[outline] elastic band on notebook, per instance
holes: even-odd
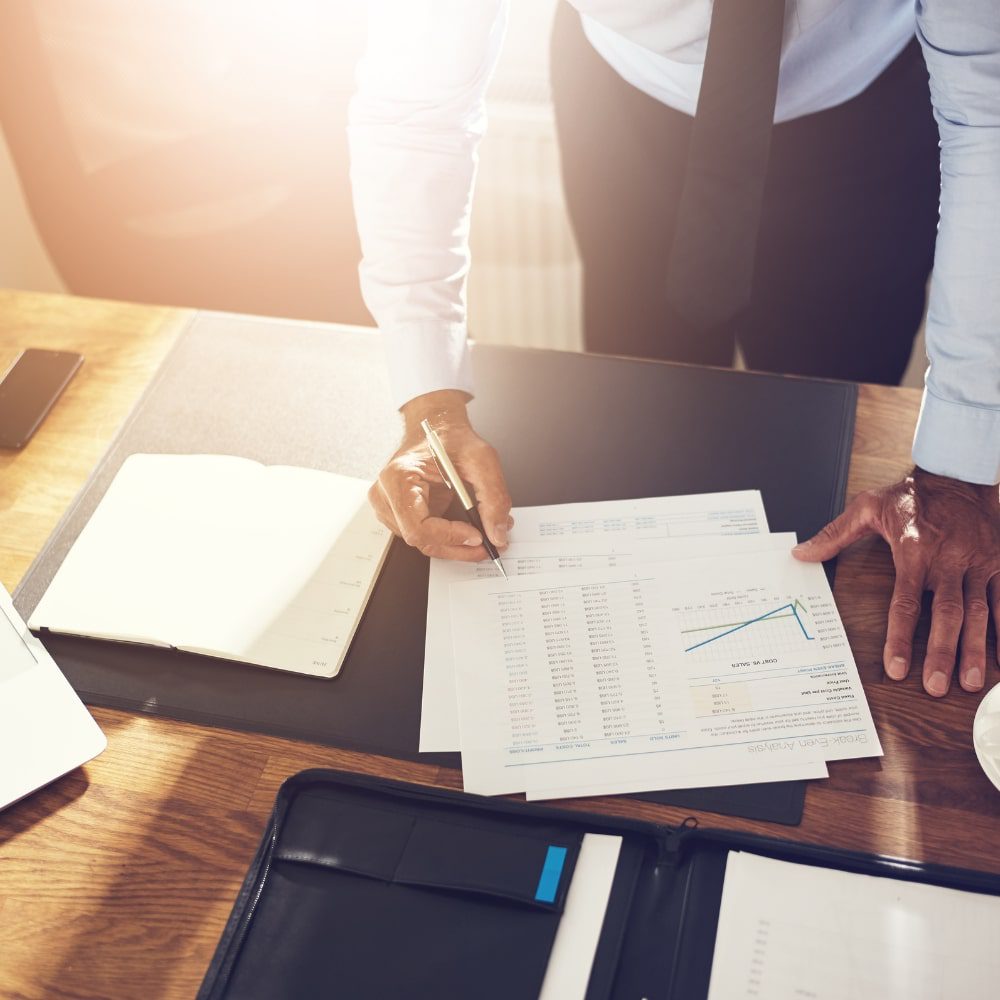
[[[551,903],[556,899],[560,879],[567,853],[567,848],[549,845],[535,894],[535,900],[540,902]]]

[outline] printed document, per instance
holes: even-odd
[[[465,789],[487,795],[526,790],[530,798],[690,787],[693,778],[748,769],[787,778],[791,765],[882,754],[855,664],[821,565],[798,563],[785,550],[686,560],[681,564],[655,563],[454,584],[450,590]],[[733,782],[695,780],[694,785]]]
[[[721,537],[638,540],[568,539],[555,543],[512,543],[503,555],[504,568],[509,577],[586,569],[631,566],[643,563],[677,561],[705,555],[752,552],[777,549],[787,552],[795,543],[794,533]],[[492,562],[466,563],[436,559],[431,561],[425,646],[423,702],[420,751],[456,751],[460,748],[449,586],[471,580],[499,578],[500,574]]]
[[[737,997],[765,997],[769,1000],[953,1000],[994,1000],[1000,981],[1000,897],[776,860],[741,852],[728,855],[708,1000],[730,1000]]]
[[[511,545],[501,558],[509,576],[666,560],[725,551],[754,551],[781,543],[767,533],[767,523],[759,491],[739,491],[728,493],[567,504],[515,509]],[[420,737],[421,752],[460,750],[449,595],[450,584],[500,575],[491,562],[465,563],[433,559],[430,566]]]

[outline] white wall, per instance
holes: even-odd
[[[5,138],[0,131],[0,287],[45,291],[63,291],[63,285],[40,242],[24,202]]]

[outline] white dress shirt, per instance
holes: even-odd
[[[930,71],[932,100],[941,135],[942,190],[941,213],[927,327],[929,366],[913,452],[915,463],[930,471],[981,484],[1000,481],[1000,0],[788,0],[775,120],[780,122],[835,106],[861,93],[918,33]],[[469,266],[469,222],[478,143],[486,126],[485,92],[501,48],[509,0],[372,0],[368,49],[360,67],[349,129],[355,207],[362,246],[361,291],[383,335],[396,405],[429,391],[450,388],[473,392],[466,337],[465,284]],[[711,13],[711,0],[574,0],[591,45],[627,82],[675,109],[695,112]]]

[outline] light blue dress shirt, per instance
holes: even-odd
[[[840,104],[864,90],[917,32],[930,72],[932,102],[941,133],[941,214],[927,328],[929,367],[913,452],[915,462],[927,470],[980,484],[1000,481],[1000,0],[788,0],[775,120],[783,121]],[[364,296],[384,336],[396,404],[437,388],[473,389],[466,344],[465,281],[469,265],[468,232],[478,142],[485,127],[485,92],[501,48],[509,0],[370,0],[372,12],[368,46],[351,112],[352,183],[363,254],[361,277]],[[624,79],[664,103],[691,114],[696,107],[712,6],[711,0],[571,0],[580,11],[589,42]]]
[[[977,483],[996,483],[1000,477],[1000,0],[917,0],[917,29],[930,73],[932,101],[941,136],[941,210],[926,332],[930,364],[913,449],[914,462],[930,471]]]

